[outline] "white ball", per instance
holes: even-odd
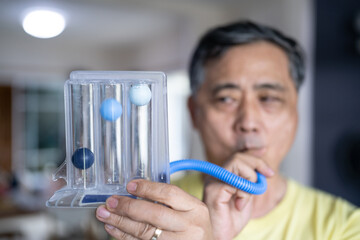
[[[131,87],[129,93],[130,101],[134,104],[138,106],[143,106],[148,104],[151,99],[151,91],[147,84],[138,84]]]

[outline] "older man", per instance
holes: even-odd
[[[176,183],[186,191],[172,185],[136,180],[129,183],[127,187],[128,191],[137,196],[159,202],[165,205],[156,204],[148,201],[115,196],[108,199],[106,205],[98,208],[97,215],[99,220],[106,223],[105,228],[111,235],[118,239],[143,239],[147,240],[184,239],[316,239],[360,239],[360,210],[340,199],[318,191],[304,187],[291,180],[285,179],[279,172],[279,166],[292,145],[296,131],[298,119],[297,105],[298,91],[304,77],[304,67],[301,49],[296,42],[271,28],[249,22],[240,22],[210,30],[201,40],[195,51],[190,68],[190,74],[192,93],[188,103],[194,127],[199,130],[204,144],[207,160],[223,167],[251,181],[257,181],[256,170],[268,177],[268,188],[264,195],[252,196],[214,179],[208,179],[203,188],[203,178],[199,175],[188,176]]]

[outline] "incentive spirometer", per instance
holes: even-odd
[[[262,194],[266,189],[266,181],[264,176],[258,173],[258,182],[254,183],[244,179],[218,166],[205,161],[188,159],[176,161],[169,163],[168,141],[166,75],[162,72],[120,71],[75,71],[70,74],[70,79],[66,81],[64,89],[65,112],[66,148],[66,159],[53,176],[53,181],[62,178],[67,182],[66,186],[57,191],[45,204],[49,207],[96,207],[103,203],[112,195],[121,195],[134,197],[125,190],[128,182],[134,179],[145,179],[156,182],[169,183],[170,174],[183,170],[195,170],[211,175],[228,184],[252,194]]]

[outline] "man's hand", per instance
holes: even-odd
[[[150,240],[154,234],[156,228],[160,228],[162,232],[158,240],[172,239],[170,240],[184,239],[213,240],[211,223],[208,208],[204,203],[188,194],[176,186],[168,184],[152,182],[144,180],[133,180],[127,186],[128,192],[136,196],[148,200],[133,199],[129,197],[121,196],[113,196],[106,200],[106,204],[98,207],[96,215],[99,220],[105,223],[105,228],[108,233],[117,239],[132,239],[139,239]],[[156,203],[150,201],[156,201]]]
[[[204,192],[204,201],[207,205],[209,209],[213,228],[214,238],[217,240],[230,240],[240,233],[250,219],[252,214],[253,197],[252,195],[239,190],[227,184],[218,181],[213,178],[208,178],[205,185]],[[225,164],[224,168],[233,173],[253,182],[257,182],[257,177],[256,170],[268,178],[274,175],[274,173],[268,165],[262,160],[246,154],[237,153]]]

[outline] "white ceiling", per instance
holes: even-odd
[[[1,34],[5,33],[12,34],[19,33],[26,34],[22,31],[21,24],[21,20],[24,13],[30,9],[38,7],[45,7],[58,9],[65,14],[67,22],[67,27],[61,36],[65,41],[92,42],[100,44],[126,43],[149,35],[150,34],[160,32],[174,24],[168,14],[160,11],[138,7],[132,4],[124,3],[121,1],[114,2],[108,1],[47,1],[42,2],[29,0],[30,1],[18,0],[20,1],[0,0],[0,30]]]
[[[68,24],[66,29],[60,37],[65,41],[76,41],[91,44],[92,42],[96,44],[117,44],[128,43],[160,34],[176,26],[178,20],[187,18],[188,15],[195,19],[204,15],[211,15],[215,11],[220,10],[216,1],[162,0],[127,0],[123,1],[117,0],[75,0],[71,1],[59,0],[48,1],[26,0],[0,0],[0,33],[13,34],[26,34],[22,31],[21,24],[21,20],[24,13],[31,9],[39,7],[55,8],[61,11],[65,14]]]
[[[18,70],[45,71],[62,71],[79,66],[85,68],[115,69],[131,66],[136,69],[152,62],[154,67],[164,65],[162,62],[166,62],[173,66],[186,61],[185,55],[189,55],[190,49],[179,49],[179,47],[191,44],[204,29],[217,22],[225,15],[223,7],[218,1],[212,0],[181,0],[71,0],[50,0],[46,1],[30,0],[0,0],[0,73]],[[23,15],[31,9],[40,7],[53,8],[64,13],[67,21],[67,27],[61,35],[52,39],[37,39],[27,35],[22,29],[21,22]],[[172,54],[169,50],[171,48],[179,52],[172,62],[159,56],[157,61],[149,60],[160,51],[159,55]],[[137,65],[131,62],[135,61],[141,63]],[[183,58],[177,61],[176,58]],[[187,39],[192,39],[189,43]]]

